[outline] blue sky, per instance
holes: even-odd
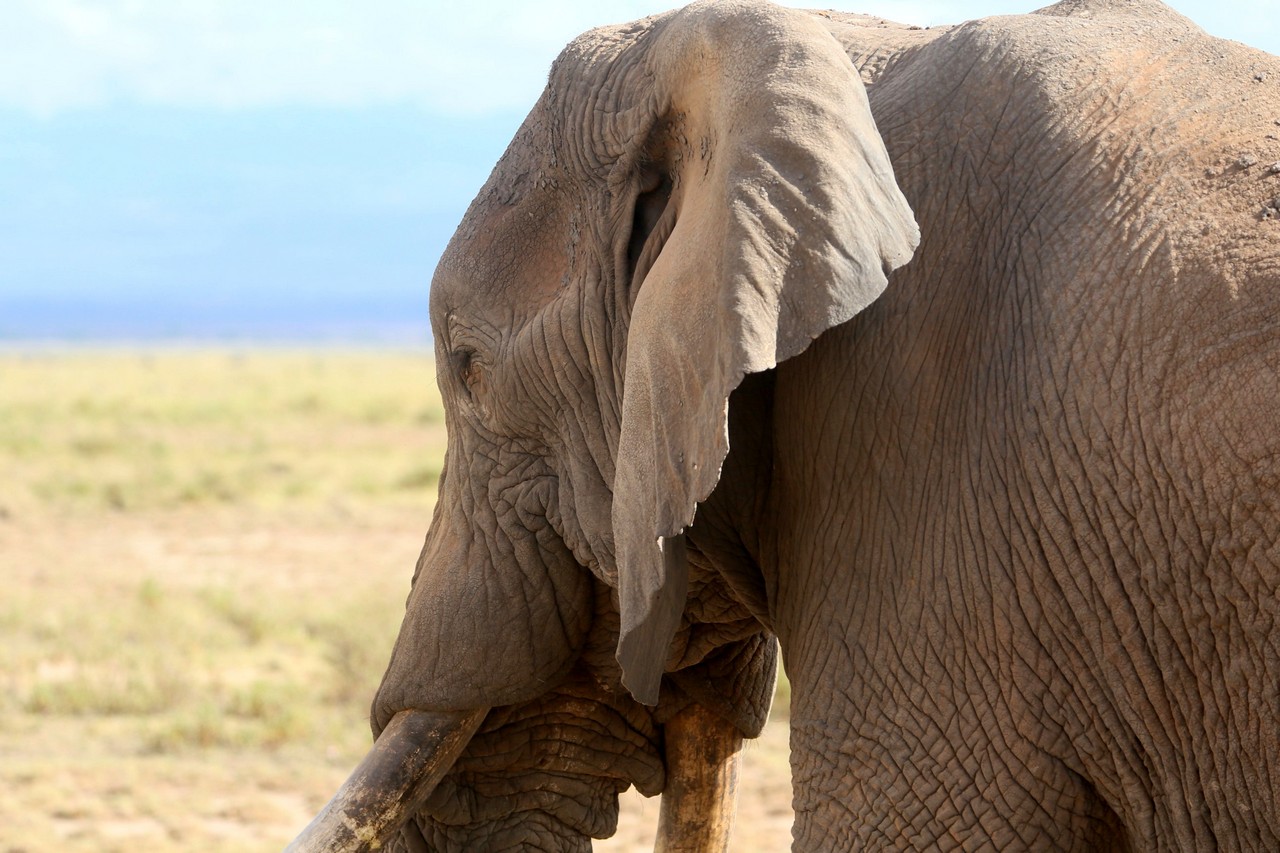
[[[567,40],[588,27],[666,10],[671,0],[554,0],[546,3],[413,0],[345,0],[0,0],[0,339],[181,337],[425,339],[427,290],[431,269],[460,216],[538,93],[550,62]],[[1171,5],[1211,32],[1280,54],[1280,0],[1175,0]],[[1042,3],[1011,0],[851,0],[840,7],[924,25],[1033,10]]]

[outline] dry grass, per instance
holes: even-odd
[[[368,745],[367,706],[390,650],[435,490],[445,433],[430,360],[424,354],[367,352],[226,352],[193,350],[138,353],[74,351],[0,355],[0,575],[6,582],[0,605],[0,850],[271,850],[280,848],[330,794]],[[774,802],[785,779],[785,736],[754,755]],[[657,805],[635,802],[615,851],[640,845]],[[784,801],[771,812],[776,829],[789,824]],[[757,848],[778,850],[777,833]]]
[[[4,417],[0,430],[0,458],[10,474],[0,482],[0,514],[98,510],[146,510],[221,505],[266,509],[327,503],[420,505],[434,492],[443,441],[442,415],[430,360],[426,355],[369,353],[240,353],[195,351],[134,354],[120,352],[48,353],[4,357],[0,388]]]

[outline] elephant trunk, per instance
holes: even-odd
[[[351,853],[378,849],[419,809],[471,739],[485,717],[487,709],[463,712],[403,711],[395,715],[381,733],[372,748],[325,807],[285,850],[285,853]]]
[[[667,769],[666,787],[663,792],[658,836],[655,845],[655,853],[723,853],[728,850],[735,815],[739,757],[743,739],[737,728],[698,704],[692,704],[664,725]]]

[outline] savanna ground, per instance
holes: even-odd
[[[278,851],[325,801],[368,747],[367,707],[396,633],[413,565],[430,515],[445,437],[430,359],[424,354],[358,351],[43,350],[0,354],[0,798],[0,851]],[[791,822],[785,720],[774,722],[746,754],[735,851],[786,850]],[[650,850],[659,805],[628,791],[617,836],[596,850]]]

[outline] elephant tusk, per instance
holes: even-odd
[[[743,737],[737,728],[695,702],[673,718],[664,726],[667,769],[667,779],[662,798],[655,853],[723,853],[728,850],[735,815],[739,760]]]
[[[286,849],[284,853],[352,853],[379,849],[424,803],[474,735],[488,710],[461,712],[402,711],[393,717],[368,753],[329,802]]]

